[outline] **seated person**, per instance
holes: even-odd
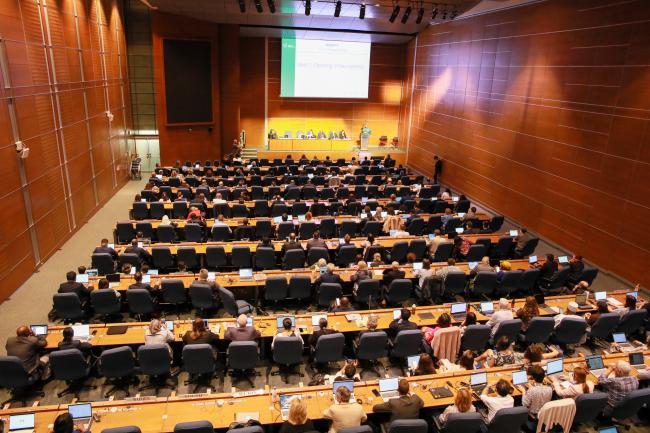
[[[224,339],[230,341],[253,341],[257,340],[261,337],[261,333],[252,326],[247,326],[248,317],[244,314],[240,314],[237,318],[236,327],[228,327],[224,334]]]
[[[411,375],[416,376],[432,374],[436,374],[436,369],[440,367],[438,359],[435,357],[433,357],[427,353],[420,353],[418,363],[415,369],[412,370]]]
[[[371,263],[370,262],[370,267],[376,267],[385,265],[385,263],[383,261],[380,253],[374,253],[373,256]]]
[[[372,275],[368,268],[367,263],[362,260],[358,262],[356,268],[357,268],[356,272],[352,275],[350,277],[351,282],[353,282],[353,288],[355,294],[358,287],[359,282],[368,279],[372,279]]]
[[[234,236],[236,240],[249,240],[254,238],[254,227],[250,226],[248,218],[243,218],[241,225],[236,228],[234,232]]]
[[[349,299],[345,296],[341,298],[340,297],[340,301],[338,305],[336,305],[332,308],[332,312],[342,312],[353,311],[354,309],[351,305]]]
[[[62,333],[63,339],[58,344],[58,350],[76,349],[80,350],[86,356],[90,354],[92,347],[90,343],[74,339],[74,331],[72,327],[68,326],[63,329]]]
[[[328,383],[332,383],[338,381],[348,381],[350,380],[356,382],[361,381],[360,375],[357,371],[358,360],[348,360],[342,368],[335,375],[328,377]]]
[[[394,319],[389,325],[388,331],[390,338],[395,338],[397,334],[401,331],[406,330],[414,330],[419,328],[416,323],[410,321],[411,314],[410,310],[406,308],[402,308],[398,319]]]
[[[393,261],[390,268],[386,269],[383,273],[383,277],[382,282],[385,287],[389,287],[391,282],[396,279],[403,279],[405,276],[405,272],[400,269],[400,265],[397,261]]]
[[[15,337],[10,337],[6,343],[6,352],[8,356],[16,356],[21,362],[24,368],[29,375],[36,375],[40,377],[46,369],[49,359],[47,356],[40,356],[47,345],[46,336],[36,336],[28,326],[21,326],[17,328]]]
[[[405,379],[399,380],[398,389],[399,397],[390,399],[382,403],[373,405],[373,412],[379,413],[384,412],[391,413],[390,422],[402,419],[415,419],[419,418],[420,410],[424,405],[422,399],[416,394],[411,394],[409,382]]]
[[[536,343],[528,346],[524,352],[523,359],[524,367],[529,367],[527,366],[538,364],[542,365],[546,364],[547,360],[557,358],[559,355],[559,353],[552,345],[546,346],[540,343]],[[549,350],[547,353],[545,349],[547,346]]]
[[[139,246],[139,242],[138,239],[134,239],[131,241],[131,245],[127,246],[123,253],[128,253],[137,255],[141,263],[151,263],[152,257],[150,253],[145,249]]]
[[[545,374],[544,369],[539,365],[531,365],[527,370],[529,381],[533,382],[523,387],[522,388],[522,406],[528,408],[531,421],[536,427],[537,421],[537,415],[544,404],[552,400],[553,390],[552,386],[544,384]]]
[[[452,322],[451,317],[448,313],[441,313],[437,320],[437,325],[433,328],[426,326],[422,328],[422,332],[424,341],[429,345],[431,345],[436,332],[441,329],[450,327]]]
[[[86,304],[90,299],[90,290],[81,283],[76,282],[76,274],[73,270],[66,273],[66,282],[60,284],[58,291],[58,293],[75,293],[79,298],[82,304]]]
[[[309,336],[308,343],[312,349],[315,349],[319,338],[324,335],[328,335],[336,333],[337,331],[333,329],[328,328],[328,323],[327,318],[321,317],[319,320],[319,324],[317,329],[314,329],[313,333]]]
[[[152,287],[147,283],[142,283],[143,275],[141,272],[136,272],[133,277],[134,279],[134,283],[128,286],[128,290],[137,289],[143,289],[148,291],[151,295],[155,295],[157,293],[158,287]]]
[[[567,387],[562,386],[560,380],[554,376],[550,376],[549,379],[552,383],[555,394],[561,398],[572,398],[574,399],[580,395],[593,392],[594,387],[594,383],[587,379],[588,370],[579,366],[574,368],[572,376],[568,381],[571,385]]]
[[[302,342],[302,338],[299,332],[292,326],[292,322],[290,318],[284,318],[282,324],[282,328],[279,329],[273,339],[271,344],[271,348],[273,349],[275,342],[278,337],[298,337]]]
[[[287,419],[280,428],[279,433],[303,433],[316,431],[311,419],[310,421],[307,417],[307,406],[305,400],[299,397],[294,397],[291,402]]]
[[[632,391],[636,390],[639,386],[638,378],[630,375],[631,367],[629,363],[620,359],[614,364],[608,365],[606,372],[598,377],[598,385],[608,394],[608,400],[603,412],[605,416],[610,416],[613,408],[622,401],[625,396]],[[614,377],[610,377],[613,372]]]
[[[363,407],[354,400],[351,400],[351,394],[347,387],[338,387],[335,397],[335,402],[323,412],[323,418],[331,420],[332,424],[328,433],[336,433],[342,429],[358,427],[368,419],[363,408]]]
[[[516,363],[512,345],[507,336],[503,335],[496,341],[494,349],[488,349],[481,355],[475,358],[475,362],[480,363],[485,362],[486,366],[493,367],[499,367]]]
[[[104,253],[110,254],[113,260],[115,261],[118,259],[118,255],[116,251],[112,248],[108,246],[109,242],[108,239],[104,238],[101,241],[100,246],[96,247],[93,251],[93,254],[97,254]]]
[[[172,349],[169,344],[175,341],[173,332],[169,330],[164,322],[159,319],[153,318],[145,332],[145,345],[162,344],[166,345],[168,349],[171,357],[173,355]]]
[[[326,268],[326,272],[322,274],[316,279],[315,284],[318,288],[322,283],[332,283],[343,284],[342,280],[339,274],[335,273],[336,269],[335,265],[332,263],[328,263]]]
[[[317,231],[314,231],[312,239],[308,240],[307,242],[306,249],[309,250],[314,247],[325,248],[327,248],[327,244],[324,240],[320,238],[320,234],[319,230],[315,230]]]
[[[467,388],[460,388],[456,393],[454,400],[454,404],[446,407],[444,411],[438,416],[438,420],[443,428],[445,424],[449,415],[457,413],[468,413],[475,412],[476,410],[472,403],[472,398],[470,390]]]
[[[440,359],[440,371],[467,371],[474,370],[475,362],[475,356],[473,352],[469,350],[462,351],[462,353],[456,364],[452,363],[446,359]]]
[[[511,307],[511,303],[508,299],[504,298],[499,298],[498,311],[494,311],[492,315],[486,324],[491,327],[491,332],[492,336],[494,336],[501,322],[513,319],[513,315]]]
[[[511,383],[504,379],[500,379],[495,385],[486,386],[481,395],[481,400],[487,408],[486,422],[489,424],[500,409],[514,407],[514,400],[511,394],[513,389]],[[495,391],[497,395],[489,395],[494,393]]]
[[[213,333],[210,329],[207,329],[204,320],[200,318],[195,318],[192,323],[192,330],[186,332],[182,339],[185,345],[192,344],[207,344],[216,345],[219,339],[218,335]]]

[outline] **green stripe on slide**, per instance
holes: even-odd
[[[294,37],[283,37],[282,40],[281,63],[281,97],[295,97],[295,73],[296,51],[296,41]]]

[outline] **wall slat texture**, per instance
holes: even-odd
[[[573,251],[580,253],[601,267],[650,287],[650,235],[646,223],[650,218],[650,60],[650,8],[645,0],[618,1],[610,0],[551,1],[433,26],[419,34],[416,55],[415,82],[408,165],[430,175],[435,153],[445,159],[443,182]]]

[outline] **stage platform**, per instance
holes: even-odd
[[[388,153],[395,160],[397,165],[401,164],[405,164],[406,154],[402,149],[390,146],[380,147],[369,147],[367,151],[362,151],[356,146],[352,146],[351,150],[329,150],[325,149],[317,150],[306,149],[286,150],[266,150],[262,148],[257,148],[257,157],[270,159],[279,158],[285,159],[289,154],[295,159],[299,159],[304,153],[308,158],[317,157],[322,160],[327,156],[334,160],[341,158],[349,160],[353,157],[363,160],[363,156],[380,156],[385,157]],[[319,141],[330,141],[328,140],[317,140]],[[316,140],[309,140],[314,143]]]

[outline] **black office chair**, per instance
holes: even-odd
[[[172,214],[173,218],[178,219],[184,219],[187,217],[188,213],[188,203],[185,201],[174,201],[172,204]]]
[[[184,228],[185,241],[190,242],[196,242],[198,243],[203,241],[203,228],[199,224],[191,223],[187,223]]]
[[[419,354],[422,342],[422,332],[418,329],[413,330],[403,330],[398,332],[393,342],[389,357],[399,359],[404,364],[406,359],[410,356]]]
[[[372,369],[379,377],[382,377],[376,367],[380,366],[385,369],[378,360],[380,358],[387,357],[388,337],[384,331],[365,332],[360,336],[358,344],[356,347],[356,354],[360,364],[361,371],[366,370],[369,365]]]
[[[410,241],[407,254],[411,253],[415,254],[417,260],[421,260],[424,256],[426,252],[426,241],[423,239],[415,239]]]
[[[278,239],[283,240],[287,238],[290,234],[295,232],[295,227],[292,221],[283,221],[277,225],[277,229],[276,230]]]
[[[113,428],[110,428],[101,430],[101,433],[141,433],[141,429],[137,426],[125,426]]]
[[[650,404],[650,388],[644,388],[642,389],[638,389],[627,393],[620,402],[613,407],[610,414],[612,420],[618,424],[623,426],[626,430],[630,429],[631,424],[624,423],[624,421],[629,420],[635,417],[644,405]]]
[[[323,218],[320,225],[319,229],[321,237],[325,239],[329,239],[335,236],[336,228],[336,222],[334,218]]]
[[[259,270],[263,270],[272,269],[276,268],[276,262],[275,251],[273,247],[257,247],[254,258],[255,269]]]
[[[258,219],[255,225],[255,239],[261,239],[266,237],[270,238],[273,236],[273,232],[272,221],[267,219],[262,220]]]
[[[76,293],[56,293],[53,297],[53,306],[57,317],[61,318],[66,323],[74,322],[85,317],[86,313],[82,308],[81,302]]]
[[[475,352],[482,352],[488,344],[491,334],[491,329],[488,325],[480,324],[467,326],[461,338],[461,344],[460,348],[461,352],[465,350],[471,350]]]
[[[498,260],[502,260],[510,257],[513,244],[513,238],[509,236],[503,236],[499,238],[499,239],[490,254],[491,258]]]
[[[287,298],[289,287],[288,283],[285,276],[270,276],[265,280],[264,293],[264,300],[268,302],[271,301],[277,310],[278,302],[283,300]]]
[[[483,297],[490,299],[490,295],[494,292],[498,283],[497,276],[496,272],[482,271],[477,273],[475,278],[472,283],[471,288],[471,292],[472,296],[479,299]]]
[[[153,265],[155,268],[163,272],[174,267],[174,260],[169,247],[158,246],[154,246],[151,250]]]
[[[195,270],[195,271],[199,269],[200,265],[199,261],[198,256],[194,247],[179,247],[177,250],[177,260],[184,263],[188,269]]]
[[[593,323],[589,331],[588,336],[590,340],[598,339],[605,340],[611,337],[612,333],[616,330],[620,321],[620,314],[616,312],[611,313],[606,313],[599,315],[598,319]]]
[[[401,264],[405,263],[408,252],[408,245],[409,245],[407,241],[398,241],[393,244],[390,255],[390,260],[395,261]]]
[[[530,322],[526,331],[518,335],[519,341],[526,345],[538,343],[546,343],[550,338],[554,330],[555,322],[552,317],[533,317]]]
[[[223,268],[227,266],[227,256],[225,250],[223,246],[207,246],[206,251],[205,258],[208,269],[214,269],[214,270]]]
[[[97,289],[90,292],[91,304],[95,315],[102,317],[105,321],[109,321],[111,318],[119,316],[121,309],[121,304],[120,299],[112,289]]]
[[[414,217],[410,222],[407,227],[407,230],[410,235],[415,236],[419,236],[421,235],[423,231],[425,226],[424,221],[421,217]]]
[[[350,237],[354,237],[356,235],[357,229],[357,222],[353,220],[343,220],[339,228],[339,237],[342,238],[346,236],[344,235],[350,235]]]
[[[279,370],[275,372],[271,373],[271,375],[280,375],[285,383],[288,383],[288,376],[292,374],[296,374],[302,377],[304,374],[292,370],[292,367],[298,366],[302,363],[303,341],[301,337],[295,336],[290,337],[280,336],[275,339],[272,351],[273,362],[279,365]]]
[[[630,311],[622,317],[620,322],[617,328],[617,332],[622,332],[629,336],[630,335],[637,334],[642,327],[645,322],[647,315],[647,309],[639,309]]]
[[[453,250],[454,244],[447,242],[438,245],[433,257],[432,261],[435,263],[442,262],[446,262],[451,256]]]
[[[125,244],[129,243],[134,239],[136,234],[133,224],[130,222],[118,222],[116,225],[116,232],[117,242],[120,244]]]
[[[135,315],[138,321],[141,321],[155,312],[156,306],[154,301],[149,292],[145,289],[128,289],[126,292],[127,302],[130,314]]]
[[[305,265],[305,254],[303,250],[299,249],[293,249],[286,251],[283,261],[283,269],[290,269],[303,268]]]
[[[149,210],[150,218],[157,220],[160,220],[166,213],[164,205],[164,203],[160,202],[153,202],[149,203]]]
[[[399,419],[391,422],[391,423],[388,429],[388,433],[428,433],[428,425],[425,419]],[[476,433],[473,431],[469,431],[466,433]]]
[[[213,433],[214,431],[213,425],[208,421],[194,421],[190,422],[179,423],[175,425],[173,433]]]
[[[21,401],[25,407],[27,399],[33,396],[43,397],[44,393],[33,386],[41,379],[40,370],[36,370],[32,372],[27,372],[19,358],[15,356],[0,356],[0,387],[5,388],[10,390],[11,395],[9,399],[1,403],[1,407],[14,402]]]
[[[355,300],[357,303],[368,307],[377,301],[379,297],[380,287],[380,281],[373,279],[366,279],[359,282],[358,285],[355,296]]]
[[[140,256],[134,253],[123,253],[118,257],[118,261],[120,268],[126,263],[130,264],[133,267],[137,270],[141,269],[140,268],[141,263]]]
[[[187,290],[185,289],[183,280],[179,279],[163,279],[161,282],[161,290],[162,298],[164,302],[173,306],[176,310],[177,316],[180,318],[178,314],[180,308],[187,304]]]
[[[231,375],[234,381],[235,378],[245,378],[253,388],[254,384],[250,377],[258,375],[254,370],[257,365],[258,359],[258,344],[253,341],[232,341],[227,348],[227,363],[225,369],[224,374],[228,374],[228,369],[232,370]]]
[[[329,363],[341,361],[344,359],[345,337],[342,333],[332,333],[334,334],[323,335],[319,338],[314,349],[313,358],[314,362],[318,369],[328,365]]]
[[[213,241],[222,242],[230,241],[232,236],[231,230],[228,226],[222,225],[214,225],[211,230],[211,237]]]
[[[297,300],[300,303],[306,300],[311,300],[313,296],[312,289],[311,279],[309,276],[297,275],[292,275],[289,282],[289,287],[288,298]]]
[[[309,221],[305,221],[300,224],[299,228],[299,232],[298,234],[300,239],[304,240],[312,238],[314,233],[315,232],[317,227],[316,223]]]
[[[236,245],[232,247],[231,258],[231,262],[233,267],[238,268],[252,268],[251,254],[249,246]]]
[[[525,424],[528,418],[528,409],[523,406],[518,406],[516,407],[499,409],[488,426],[487,433],[520,433],[523,425]]]
[[[336,283],[323,283],[319,285],[318,296],[318,307],[324,307],[329,308],[332,304],[337,298],[341,298],[342,294],[342,288],[340,284]]]
[[[413,288],[412,281],[409,279],[396,279],[391,281],[386,294],[386,302],[391,305],[400,305],[410,298]]]
[[[588,423],[594,420],[601,414],[607,403],[608,399],[608,395],[604,392],[600,392],[594,391],[594,392],[577,396],[575,399],[576,410],[573,422],[573,426],[577,427],[579,425]]]
[[[487,255],[487,250],[484,245],[480,244],[471,245],[466,256],[465,255],[465,260],[469,262],[476,262],[480,261],[483,257]]]
[[[183,347],[182,353],[183,369],[191,376],[185,383],[186,385],[191,384],[197,385],[192,392],[195,394],[202,384],[210,388],[212,378],[216,367],[214,352],[212,348],[209,344],[190,344]]]
[[[236,317],[242,314],[247,314],[252,313],[254,309],[252,305],[245,301],[241,300],[236,300],[232,292],[226,288],[220,287],[218,289],[220,298],[223,305],[225,309],[231,316]]]
[[[135,375],[135,364],[133,351],[127,346],[123,346],[103,351],[99,359],[99,366],[101,373],[106,379],[105,384],[110,384],[114,386],[104,393],[105,399],[119,390],[125,391],[126,396],[130,396],[129,386],[133,384],[137,384],[138,380]]]
[[[467,277],[464,272],[448,272],[444,279],[443,284],[443,293],[445,297],[453,297],[457,295],[463,294],[465,290]]]
[[[216,306],[213,293],[212,288],[209,284],[194,281],[188,289],[188,294],[193,308],[197,309],[200,316],[204,316],[210,310],[214,309]]]
[[[518,270],[514,271],[505,271],[502,278],[497,291],[500,296],[505,297],[509,297],[513,293],[517,291],[522,285],[522,278],[524,277],[524,273]]]
[[[99,275],[104,275],[114,273],[115,269],[115,265],[113,259],[109,253],[94,253],[91,257],[91,267],[97,269]]]
[[[171,225],[167,224],[159,224],[156,230],[156,237],[159,242],[166,243],[174,243],[177,239],[175,228]]]
[[[165,344],[151,344],[149,345],[143,345],[138,348],[138,360],[141,372],[149,377],[149,383],[143,385],[138,388],[139,391],[150,389],[154,389],[156,394],[162,388],[175,389],[175,384],[169,382],[169,378],[171,374],[171,356],[169,351],[169,347]]]
[[[519,319],[512,319],[510,320],[505,320],[500,323],[499,324],[491,341],[496,342],[503,336],[507,337],[508,341],[512,342],[516,341],[517,336],[521,329],[522,321]]]

